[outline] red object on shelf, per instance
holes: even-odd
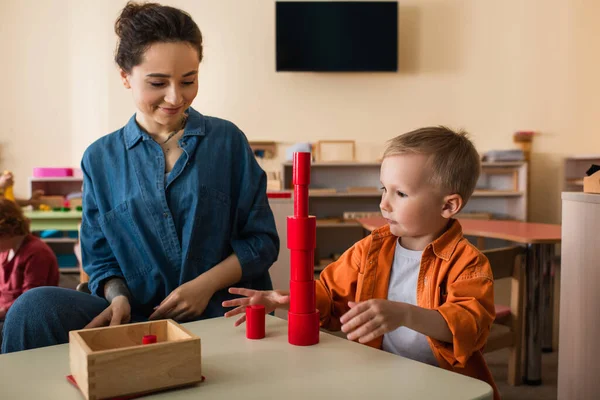
[[[157,343],[157,339],[156,335],[144,335],[142,339],[142,344],[150,344]]]
[[[287,245],[290,250],[291,271],[290,290],[290,309],[288,313],[288,342],[293,345],[306,346],[317,344],[319,340],[319,326],[320,318],[319,313],[316,309],[316,294],[314,276],[314,250],[316,246],[316,217],[308,215],[308,187],[310,183],[310,173],[311,153],[298,153],[293,154],[294,215],[287,218],[287,232],[288,236]]]
[[[265,337],[265,317],[266,311],[264,305],[250,305],[246,307],[246,337],[249,339],[261,339]]]
[[[290,192],[267,192],[267,197],[275,199],[276,198],[291,198],[292,193]]]

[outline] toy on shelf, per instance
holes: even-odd
[[[33,170],[33,176],[37,178],[48,178],[69,177],[73,177],[74,173],[73,172],[73,168],[61,168],[39,167],[34,167]]]
[[[155,321],[73,331],[69,332],[69,352],[71,376],[66,378],[77,386],[88,400],[102,399],[142,394],[198,383],[203,380],[201,372],[201,343],[199,338],[172,320]]]
[[[314,278],[314,253],[316,246],[316,216],[308,216],[308,187],[310,183],[310,172],[311,154],[306,152],[298,152],[293,155],[294,214],[287,218],[287,227],[288,241],[287,245],[290,250],[291,264],[290,297],[290,308],[288,314],[288,340],[291,345],[306,346],[313,345],[319,343],[319,313],[316,307],[316,290]]]
[[[9,185],[11,186],[6,187],[4,191],[4,198],[6,198],[8,200],[15,202],[14,190],[13,185]],[[12,173],[9,171],[4,171],[3,174],[5,175],[9,175]]]

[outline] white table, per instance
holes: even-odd
[[[492,399],[492,389],[487,383],[397,356],[324,333],[320,334],[320,344],[308,347],[296,347],[287,343],[287,321],[267,315],[266,338],[254,342],[245,338],[245,326],[233,328],[233,319],[220,318],[184,324],[190,331],[201,337],[204,382],[195,386],[152,395],[152,399],[304,399],[443,399]],[[60,345],[0,356],[0,399],[82,399],[80,392],[68,383],[65,376],[69,374],[68,345]]]

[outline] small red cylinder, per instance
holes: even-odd
[[[311,157],[311,153],[307,152],[295,152],[293,155],[293,185],[304,185],[308,186],[310,183],[310,173]]]
[[[261,339],[265,337],[265,315],[266,313],[264,305],[250,305],[246,307],[246,335],[248,339]]]
[[[314,250],[305,251],[301,250],[290,250],[291,270],[291,274],[290,279],[294,281],[309,281],[314,280]]]
[[[316,219],[313,215],[305,218],[287,216],[287,247],[291,250],[300,250],[307,251],[315,249],[316,245]]]
[[[313,313],[316,308],[315,281],[292,281],[290,283],[290,307],[289,312],[297,314],[306,314]]]
[[[320,316],[318,311],[308,314],[296,314],[288,311],[288,342],[293,345],[302,346],[308,346],[317,344],[319,341]]]
[[[147,344],[157,343],[157,339],[156,335],[144,335],[142,339],[142,344],[146,345]]]
[[[295,185],[294,188],[294,215],[298,217],[307,217],[309,212],[308,201],[308,186],[302,185]]]

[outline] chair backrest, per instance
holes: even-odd
[[[502,248],[483,250],[482,252],[489,260],[495,280],[511,277],[517,277],[515,267],[518,267],[525,250],[524,247],[518,246],[511,246]]]

